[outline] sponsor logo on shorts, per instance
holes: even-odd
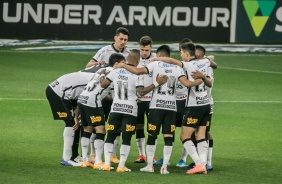
[[[101,116],[90,116],[91,122],[91,123],[100,122],[102,120]]]
[[[188,118],[187,120],[187,124],[196,124],[198,121],[198,119],[196,119]]]
[[[174,132],[176,128],[176,126],[175,125],[171,125],[171,132]]]
[[[151,124],[148,124],[148,130],[151,130],[155,131],[156,130],[156,126]]]
[[[132,131],[136,130],[135,129],[135,126],[127,125],[126,126],[126,130],[127,132]]]
[[[114,125],[108,125],[107,130],[114,130]]]
[[[60,118],[64,118],[67,117],[67,113],[65,112],[57,112],[57,113]]]

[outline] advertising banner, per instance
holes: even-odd
[[[126,27],[130,33],[130,41],[138,41],[140,37],[147,35],[151,36],[154,41],[178,41],[185,37],[191,38],[195,42],[230,42],[231,0],[181,0],[177,1],[135,0],[97,0],[93,1],[87,0],[23,0],[11,1],[5,0],[0,3],[1,20],[0,18],[0,38],[33,39],[83,40],[112,40],[116,29],[119,27]]]
[[[234,41],[238,43],[282,43],[282,0],[238,0],[237,3],[236,29],[236,36]]]

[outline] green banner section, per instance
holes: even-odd
[[[237,0],[236,31],[235,42],[240,43],[282,43],[282,0]]]

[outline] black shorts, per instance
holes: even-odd
[[[148,120],[148,117],[149,111],[150,101],[142,101],[138,103],[138,111],[137,120],[137,124],[145,124],[145,113]]]
[[[86,106],[82,104],[78,103],[78,107],[80,110],[81,120],[81,124],[84,126],[91,126],[95,127],[98,126],[105,125],[105,119],[104,112],[102,107],[98,108],[97,108]]]
[[[102,105],[105,117],[106,122],[108,120],[108,116],[109,116],[111,110],[111,106],[113,102],[113,100],[111,99],[104,98],[102,101]]]
[[[110,114],[108,122],[107,131],[113,133],[121,133],[119,132],[125,133],[129,133],[134,134],[136,130],[136,126],[137,118],[136,116],[128,115],[130,114],[114,113],[110,113]]]
[[[211,122],[212,119],[212,114],[209,114],[208,120],[206,124],[206,130],[207,132],[210,131],[211,125],[212,120]]]
[[[175,124],[176,112],[174,111],[159,109],[150,109],[149,116],[148,115],[147,129],[148,133],[149,133],[154,136],[160,135],[159,134],[161,126],[162,128],[162,134],[173,134],[175,130]]]
[[[182,122],[184,115],[185,111],[185,107],[186,99],[182,100],[176,100],[177,108],[176,117],[176,121],[175,123],[176,127],[180,127],[182,126]]]
[[[206,124],[208,120],[210,112],[210,105],[208,104],[209,105],[200,106],[186,107],[186,108],[182,124],[182,126],[192,127],[196,128],[200,126],[206,126]]]
[[[73,112],[74,108],[72,104],[71,100],[68,100],[62,99],[54,92],[50,86],[49,85],[46,89],[46,96],[50,105],[51,111],[52,111],[54,120],[73,120]]]

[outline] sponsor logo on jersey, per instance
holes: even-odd
[[[176,126],[175,125],[171,125],[171,132],[174,132],[176,128]]]
[[[107,130],[114,130],[114,125],[108,125],[107,128]]]
[[[64,118],[68,116],[66,112],[57,112],[57,113],[60,118]]]
[[[171,64],[160,62],[159,61],[158,66],[161,68],[177,68],[177,65]]]
[[[198,119],[196,119],[188,118],[187,121],[188,126],[190,124],[196,124],[198,121]]]
[[[101,116],[90,116],[91,122],[91,123],[100,122],[101,122],[102,118]]]
[[[135,130],[135,126],[127,125],[126,126],[126,130],[127,132],[131,132]]]
[[[151,130],[155,131],[156,130],[156,126],[151,124],[148,124],[148,130]]]
[[[165,68],[165,73],[172,73],[172,70],[166,69]]]

